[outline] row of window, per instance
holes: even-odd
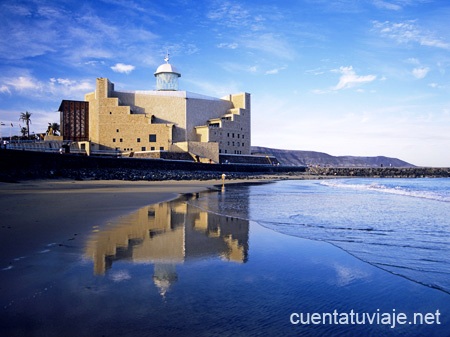
[[[227,137],[230,137],[230,134],[232,138],[235,138],[235,133],[227,133]],[[245,138],[244,136],[246,135],[242,134],[243,135],[237,134],[236,136],[237,138],[241,138],[243,139]],[[243,137],[240,137],[241,136]]]
[[[237,142],[231,141],[233,142],[228,141],[227,144],[228,146],[232,145],[230,146],[243,146],[241,147],[245,146],[245,143],[244,142],[240,143],[241,142]]]
[[[155,142],[157,141],[156,134],[150,134],[149,137],[149,142]],[[141,142],[141,138],[137,138],[136,140],[139,144]],[[113,137],[112,142],[116,142],[116,138],[114,138]],[[121,138],[120,137],[119,142],[123,142],[123,138]]]
[[[124,148],[123,151],[133,151],[133,148]],[[140,151],[147,151],[146,147],[144,146],[143,148],[142,146]],[[151,148],[150,146],[150,151],[152,151],[156,150],[156,149],[153,145]],[[161,151],[164,151],[164,147],[159,147],[160,152]],[[118,148],[117,146],[116,150],[120,150],[119,146]]]
[[[234,154],[242,154],[242,151],[240,150],[234,150]],[[229,152],[225,149],[223,153],[227,154]],[[222,153],[222,151],[223,150],[219,149],[219,153]]]

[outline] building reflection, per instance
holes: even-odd
[[[184,199],[147,206],[110,224],[100,231],[92,235],[86,247],[86,255],[93,259],[94,265],[94,273],[98,275],[104,274],[116,260],[126,260],[136,263],[149,263],[154,264],[154,270],[153,281],[163,296],[171,284],[177,280],[176,265],[180,264],[189,259],[199,259],[217,256],[232,262],[243,263],[247,261],[248,253],[249,221],[207,212],[190,204],[188,196]],[[195,199],[199,195],[189,197]]]

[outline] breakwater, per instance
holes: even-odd
[[[306,171],[311,175],[322,177],[358,177],[391,178],[413,178],[436,177],[450,177],[450,168],[417,167],[408,167],[404,168],[398,167],[383,167],[361,168],[344,168],[322,167],[311,167]]]
[[[11,150],[0,150],[0,181],[12,182],[20,180],[37,179],[56,179],[61,178],[81,180],[201,180],[220,179],[222,173],[226,174],[228,179],[243,179],[258,178],[262,175],[283,174],[301,174],[306,171],[306,167],[294,167],[262,165],[224,164],[210,164],[187,161],[178,161],[158,159],[121,158],[103,157],[94,157],[66,154]]]

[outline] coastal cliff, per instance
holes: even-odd
[[[271,148],[256,146],[252,146],[252,154],[259,155],[268,155],[276,157],[281,164],[287,166],[316,166],[347,167],[376,167],[387,166],[394,167],[414,167],[414,165],[399,159],[382,156],[369,157],[349,156],[333,156],[326,153],[310,151],[290,150],[275,149]]]

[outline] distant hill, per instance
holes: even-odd
[[[291,166],[306,166],[315,165],[337,167],[378,167],[382,166],[387,167],[412,167],[416,166],[399,159],[382,156],[371,157],[349,156],[334,156],[321,152],[294,150],[286,150],[269,148],[256,146],[251,147],[252,154],[259,155],[270,155],[275,156],[282,165]]]

